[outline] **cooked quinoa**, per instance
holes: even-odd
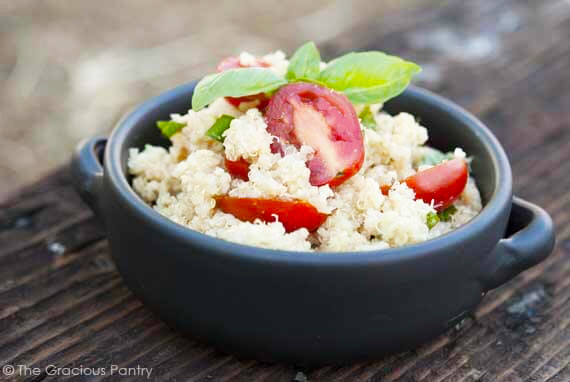
[[[431,166],[422,164],[422,159],[430,149],[425,145],[429,132],[409,113],[401,113],[393,116],[383,112],[379,104],[370,106],[377,129],[362,128],[365,152],[364,163],[357,173],[339,186],[332,188],[328,185],[314,186],[309,182],[310,172],[306,162],[315,154],[311,146],[284,145],[284,155],[272,152],[271,145],[275,138],[268,132],[266,122],[260,110],[242,103],[237,109],[223,98],[219,98],[207,107],[197,111],[191,110],[185,115],[172,114],[172,120],[187,126],[171,137],[172,144],[169,148],[147,145],[143,149],[131,148],[129,152],[128,169],[133,176],[132,186],[138,195],[150,206],[173,221],[191,229],[220,239],[252,246],[295,251],[360,251],[402,246],[427,240],[449,232],[466,223],[479,213],[482,207],[480,195],[474,179],[470,177],[465,188],[453,205],[456,210],[447,221],[441,221],[430,229],[426,223],[426,217],[436,212],[433,206],[415,197],[414,191],[402,180]],[[281,222],[243,221],[216,208],[215,196],[244,197],[307,201],[320,212],[328,215],[325,222],[312,234],[304,227],[288,233]],[[225,139],[222,144],[204,134],[222,114],[235,117],[223,135]],[[224,166],[225,157],[233,161],[243,158],[249,162],[249,180],[245,181],[231,176]],[[289,63],[281,51],[262,57],[276,73],[284,74]],[[466,153],[460,148],[456,148],[452,157],[466,159]],[[240,57],[241,61],[253,60],[252,56],[244,53]],[[386,196],[381,190],[382,185],[392,185]]]

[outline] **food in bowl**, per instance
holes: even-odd
[[[170,139],[170,147],[146,145],[143,150],[130,148],[128,164],[134,190],[147,204],[166,217],[191,229],[225,240],[258,247],[298,251],[361,251],[397,247],[424,241],[454,230],[476,216],[482,208],[480,195],[474,179],[469,174],[469,158],[460,147],[447,154],[427,146],[428,130],[410,114],[402,113],[392,116],[382,110],[382,103],[401,93],[420,69],[413,63],[379,52],[350,53],[324,64],[314,44],[308,43],[297,50],[289,61],[281,51],[257,58],[247,53],[225,59],[217,67],[218,73],[207,76],[197,84],[192,99],[192,108],[186,115],[172,114],[171,120],[156,122],[162,133]]]

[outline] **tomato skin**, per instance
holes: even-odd
[[[218,72],[222,72],[226,70],[238,68],[249,67],[268,67],[271,65],[262,59],[256,59],[255,62],[249,65],[242,65],[241,62],[240,57],[236,56],[230,56],[225,58],[217,65],[216,69]]]
[[[391,187],[391,185],[382,185],[381,187],[381,191],[384,195],[388,195],[389,193],[389,191]]]
[[[254,64],[248,65],[242,65],[239,57],[235,56],[231,56],[224,59],[217,65],[216,69],[219,73],[227,70],[246,67],[268,67],[271,65],[261,59],[257,59]],[[238,109],[241,103],[248,103],[258,101],[257,108],[263,110],[266,108],[269,101],[269,97],[263,93],[240,97],[225,97],[228,102]]]
[[[416,199],[420,199],[429,204],[433,200],[435,210],[441,211],[450,206],[464,190],[468,180],[468,167],[466,162],[461,159],[452,159],[426,170],[418,172],[404,180],[407,185],[415,191]],[[382,192],[387,195],[391,186],[387,185],[382,185]]]
[[[239,68],[243,66],[241,66],[240,58],[236,56],[231,56],[223,59],[218,64],[216,68],[217,72],[222,72],[231,69]]]
[[[241,179],[245,181],[249,180],[248,174],[249,172],[249,162],[242,158],[240,158],[236,161],[232,161],[226,158],[225,159],[225,166],[230,175],[235,178]]]
[[[258,219],[265,222],[274,222],[278,218],[285,228],[286,232],[291,232],[301,228],[305,228],[311,232],[316,230],[326,219],[328,215],[321,213],[312,205],[306,201],[296,200],[263,199],[259,198],[245,198],[225,196],[219,196],[215,198],[216,202],[216,207],[222,211],[233,215],[240,220],[245,221],[252,222]]]
[[[406,184],[416,192],[416,198],[421,199],[428,203],[434,200],[434,208],[439,211],[443,210],[452,204],[463,191],[468,181],[468,167],[466,162],[461,159],[452,159],[426,170],[417,173],[406,179]]]
[[[269,103],[269,98],[265,93],[256,94],[247,96],[239,97],[225,97],[226,101],[238,109],[242,103],[250,103],[256,101],[258,102],[256,106],[260,111],[264,111]]]
[[[327,184],[334,187],[341,184],[357,172],[362,166],[364,159],[364,143],[357,116],[353,106],[345,96],[322,86],[309,83],[300,82],[286,85],[280,88],[270,100],[265,113],[265,117],[268,127],[268,131],[279,138],[281,142],[293,144],[297,147],[304,145],[310,145],[315,151],[315,156],[306,163],[311,171],[310,183],[315,186]]]

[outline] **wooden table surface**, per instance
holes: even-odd
[[[556,225],[557,245],[549,260],[489,294],[475,314],[454,330],[419,348],[372,362],[304,370],[288,365],[268,365],[223,354],[206,345],[190,341],[169,328],[135,298],[124,285],[109,256],[108,247],[101,225],[72,189],[65,167],[18,193],[0,206],[0,365],[24,365],[41,368],[51,364],[61,367],[80,366],[94,368],[114,365],[153,368],[151,380],[186,381],[464,381],[570,381],[570,3],[566,1],[537,1],[443,2],[440,7],[397,13],[377,22],[359,25],[321,48],[325,58],[352,49],[382,49],[420,62],[425,68],[419,83],[458,102],[486,122],[503,144],[512,162],[516,194],[548,209]],[[15,378],[29,381],[68,379],[42,374]],[[123,380],[143,380],[132,376]],[[11,379],[0,372],[0,379]],[[69,377],[78,381],[85,377]]]

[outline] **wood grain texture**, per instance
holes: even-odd
[[[570,162],[570,43],[570,4],[566,1],[537,1],[442,1],[440,6],[394,14],[385,20],[359,25],[323,46],[324,55],[330,57],[353,48],[386,50],[420,62],[425,67],[419,83],[457,101],[485,121],[502,142],[512,161],[516,194],[545,207],[553,217],[558,237],[554,254],[545,262],[489,294],[475,314],[454,330],[417,349],[372,362],[302,370],[290,365],[268,365],[223,354],[208,346],[188,340],[166,326],[125,288],[110,259],[101,225],[73,191],[65,168],[20,192],[0,208],[0,364],[23,364],[42,368],[48,365],[106,367],[112,364],[153,368],[152,381],[302,381],[304,377],[311,381],[428,381],[456,382],[495,381],[570,382]],[[83,380],[78,377],[56,378],[43,374],[22,380]],[[141,380],[135,376],[124,380]]]

